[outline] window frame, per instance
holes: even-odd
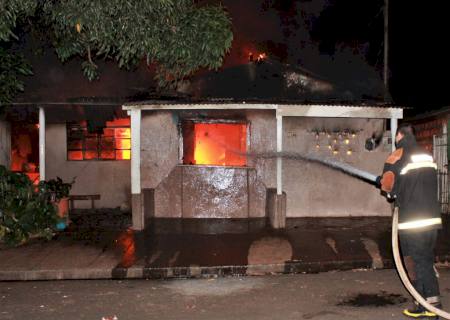
[[[66,161],[72,161],[76,162],[87,161],[131,161],[131,134],[129,138],[116,138],[114,134],[111,136],[105,136],[108,138],[112,138],[112,142],[115,148],[111,149],[106,149],[102,148],[102,141],[105,137],[102,137],[104,133],[89,133],[87,129],[87,125],[82,124],[75,122],[66,122]],[[96,149],[86,149],[86,140],[90,135],[95,135],[96,143]],[[130,148],[120,149],[115,147],[117,139],[124,139],[130,141]],[[130,151],[130,159],[119,159],[116,157],[117,151],[121,150],[126,150]],[[69,151],[82,151],[83,159],[78,160],[69,158]],[[72,128],[78,127],[82,134],[81,139],[74,139],[70,133]],[[81,149],[69,148],[70,142],[77,140],[81,140]],[[102,151],[114,151],[114,158],[101,158]],[[86,151],[94,151],[97,153],[97,157],[92,159],[88,159],[84,158]],[[120,126],[111,126],[105,127],[102,129],[130,129],[130,126],[118,125]]]

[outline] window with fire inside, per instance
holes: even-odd
[[[247,166],[247,157],[246,157],[248,141],[248,123],[244,122],[230,121],[206,121],[186,120],[181,123],[182,143],[182,163],[186,165],[202,165],[225,166]]]
[[[73,161],[103,161],[126,160],[130,160],[131,156],[131,143],[130,118],[122,118],[111,121],[107,121],[104,128],[93,130],[89,128],[86,121],[75,123],[67,123],[67,159]]]

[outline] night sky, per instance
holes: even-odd
[[[251,1],[225,0],[224,4],[229,10],[233,18],[236,38],[231,56],[226,59],[225,67],[233,60],[233,55],[238,54],[237,47],[245,48],[248,42],[267,50],[272,57],[291,64],[296,64],[336,82],[352,78],[357,81],[376,75],[381,79],[383,75],[383,25],[384,21],[383,0],[312,0],[308,1],[276,0]],[[450,65],[446,44],[450,21],[442,1],[428,1],[421,4],[391,0],[389,8],[389,66],[390,92],[395,103],[399,105],[413,107],[419,112],[442,107],[450,104],[446,78]]]
[[[407,105],[416,106],[419,110],[423,110],[450,105],[450,98],[448,86],[448,74],[450,70],[449,53],[447,48],[448,34],[450,27],[450,22],[444,1],[423,1],[421,5],[408,2],[407,6],[399,1],[392,1],[390,19],[391,25],[390,32],[391,36],[390,47],[391,92],[397,103]]]

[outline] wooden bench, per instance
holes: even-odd
[[[69,209],[74,209],[74,201],[79,200],[91,200],[91,209],[95,209],[95,205],[94,201],[96,200],[100,200],[100,194],[93,194],[91,195],[69,195]]]

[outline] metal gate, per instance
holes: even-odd
[[[441,205],[441,211],[446,214],[450,213],[449,208],[448,167],[447,139],[447,129],[444,125],[443,135],[439,137],[437,136],[433,136],[433,155],[435,160],[437,164],[438,176],[438,198]]]

